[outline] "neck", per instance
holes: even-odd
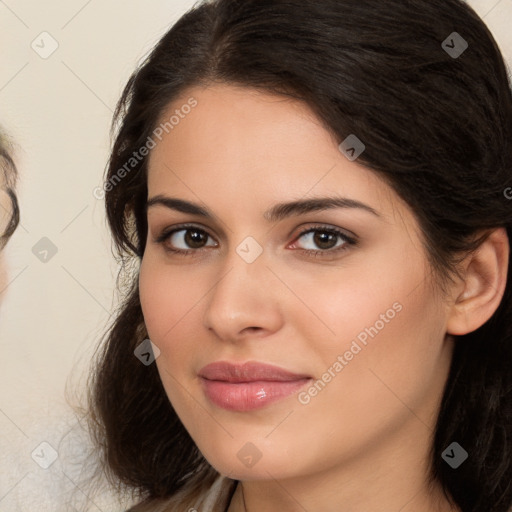
[[[228,512],[279,512],[283,510],[291,512],[304,512],[304,510],[321,510],[325,512],[366,512],[370,510],[396,510],[402,512],[460,512],[460,509],[450,504],[438,483],[432,485],[428,483],[428,467],[431,432],[426,425],[418,426],[418,418],[411,417],[412,430],[423,429],[423,436],[418,437],[418,432],[409,431],[405,436],[403,430],[397,433],[395,441],[378,449],[371,448],[365,456],[355,458],[336,467],[326,468],[319,473],[289,478],[239,482]]]

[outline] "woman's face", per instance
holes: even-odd
[[[452,355],[453,339],[445,334],[448,310],[435,291],[416,222],[410,210],[378,176],[345,156],[329,133],[304,104],[285,98],[228,85],[215,85],[208,88],[193,88],[170,106],[163,119],[179,118],[151,151],[148,176],[149,198],[182,200],[180,212],[173,202],[155,200],[148,209],[148,237],[140,272],[140,297],[149,337],[161,352],[156,363],[166,392],[177,414],[207,460],[221,473],[240,480],[282,478],[316,473],[356,464],[372,464],[393,452],[393,456],[425,461]],[[207,372],[204,367],[218,361],[240,365],[249,361],[276,366],[294,375],[258,369]],[[310,200],[343,199],[346,206],[317,207]]]

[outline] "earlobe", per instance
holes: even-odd
[[[493,230],[487,238],[474,253],[470,254],[464,262],[462,290],[459,286],[454,297],[447,323],[446,330],[447,334],[462,335],[475,331],[490,319],[499,306],[504,294],[507,280],[510,247],[510,243],[505,228],[498,228]]]

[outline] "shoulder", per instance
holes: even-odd
[[[190,512],[224,512],[226,509],[236,488],[237,481],[221,475],[219,475],[208,490],[200,498],[196,503]]]
[[[137,504],[125,512],[221,512],[225,512],[227,507],[236,488],[237,481],[220,475],[218,475],[209,487],[208,487],[191,502],[181,492],[170,499],[160,501],[156,500],[150,500]]]

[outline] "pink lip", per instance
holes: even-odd
[[[206,366],[198,372],[206,395],[211,402],[218,406],[231,411],[247,411],[261,408],[280,399],[284,398],[299,390],[312,378],[308,375],[292,373],[276,366],[254,362],[248,362],[244,364],[232,364],[228,362],[219,361]]]

